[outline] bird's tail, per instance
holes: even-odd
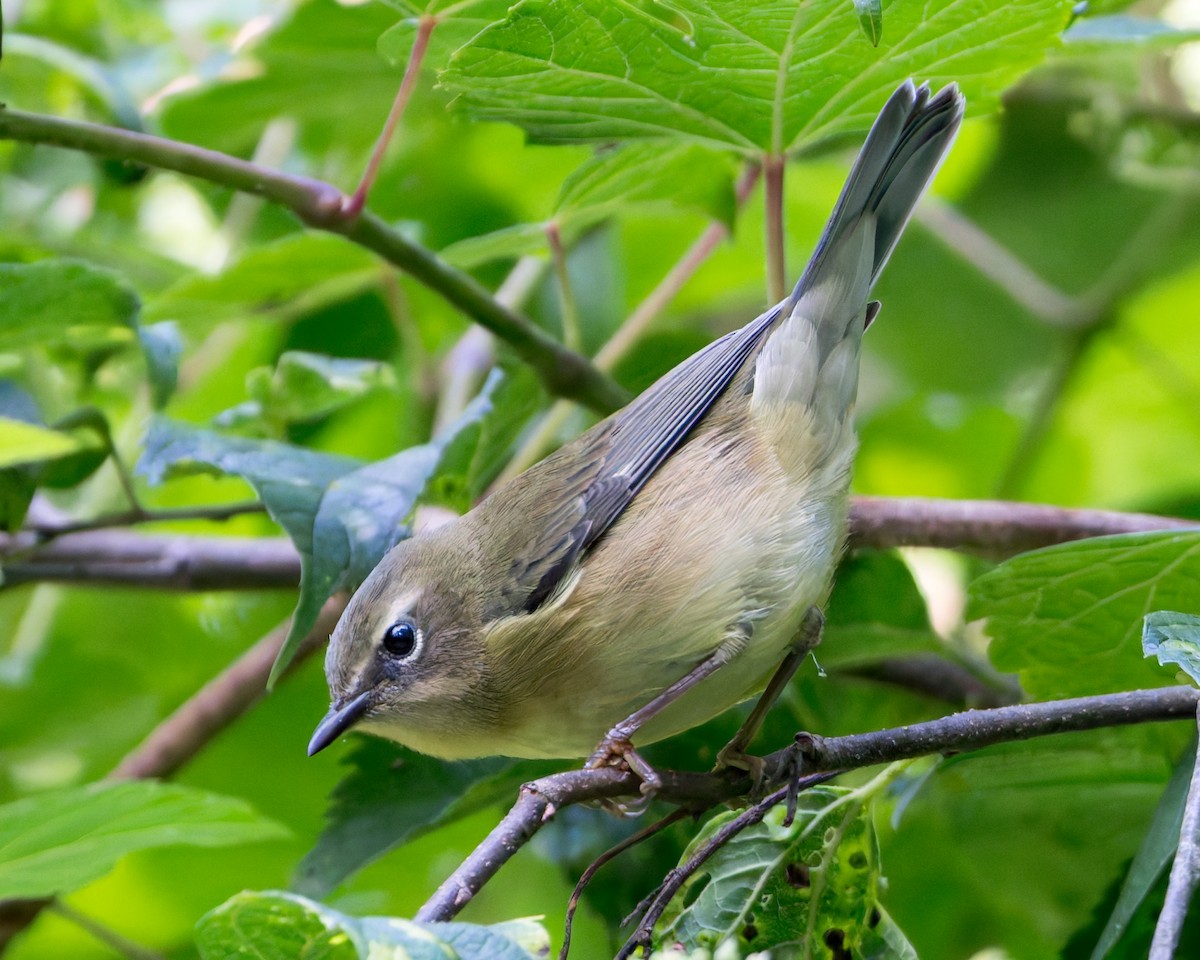
[[[867,298],[921,196],[953,140],[962,119],[964,100],[953,83],[936,94],[907,81],[889,98],[870,131],[808,265],[782,309],[781,320],[766,341],[756,363],[753,405],[794,442],[795,417],[803,418],[802,428],[823,440],[817,446],[847,446],[840,436],[852,439],[845,423],[857,392],[859,341],[868,321]],[[831,450],[811,450],[813,457],[830,454]]]
[[[792,300],[799,300],[807,290],[820,284],[824,271],[837,268],[835,255],[847,234],[857,230],[865,216],[874,220],[868,289],[874,285],[920,198],[944,157],[961,123],[964,102],[954,83],[932,96],[927,86],[916,87],[908,80],[895,91],[880,112],[856,160],[829,221],[805,271],[793,292]]]

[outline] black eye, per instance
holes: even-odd
[[[385,650],[394,658],[403,659],[410,657],[417,648],[419,639],[418,633],[413,624],[406,620],[400,620],[388,627],[384,634],[382,641]]]

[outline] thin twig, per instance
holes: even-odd
[[[785,160],[782,155],[769,155],[764,160],[765,243],[767,266],[767,303],[774,304],[783,299],[786,294],[787,278],[784,227],[784,189]]]
[[[1083,320],[1079,301],[1045,280],[1015,254],[951,205],[928,196],[916,209],[914,218],[948,248],[1001,288],[1017,303],[1034,316],[1051,325],[1068,328],[1077,327]]]
[[[582,334],[577,305],[569,275],[566,250],[562,241],[561,231],[557,222],[551,219],[544,226],[544,232],[546,236],[558,285],[559,301],[564,344],[571,350],[581,350]]]
[[[767,813],[786,798],[790,791],[799,792],[827,781],[837,774],[822,773],[809,776],[793,784],[780,788],[724,824],[679,867],[673,868],[652,895],[641,903],[627,922],[635,916],[640,916],[637,928],[618,952],[613,960],[627,960],[639,946],[649,952],[652,930],[670,902],[683,886],[711,856],[743,830],[762,821]]]
[[[532,367],[553,394],[578,401],[602,412],[612,411],[628,400],[627,393],[584,358],[562,346],[527,318],[500,304],[482,285],[417,244],[368,211],[349,221],[342,215],[343,194],[333,186],[318,180],[280,172],[231,156],[189,144],[122,129],[0,108],[0,138],[62,147],[168,169],[272,200],[289,208],[308,226],[340,235],[376,253],[434,291],[506,342]]]
[[[1194,717],[1200,700],[1200,691],[1188,685],[964,712],[932,721],[889,730],[827,739],[798,733],[795,744],[764,757],[764,783],[770,786],[802,776],[863,767],[937,753],[957,753],[999,743],[1067,732]],[[640,796],[641,780],[633,773],[612,767],[569,771],[525,784],[513,808],[419,910],[417,919],[427,921],[448,920],[454,917],[504,864],[561,808],[582,801]],[[747,775],[729,770],[709,774],[659,770],[662,783],[656,798],[692,808],[705,808],[748,793],[755,786]]]
[[[605,865],[630,848],[656,835],[675,823],[692,816],[692,811],[680,807],[660,819],[631,835],[601,854],[588,866],[580,877],[569,899],[566,911],[563,942],[559,954],[559,960],[567,960],[572,936],[573,920],[577,907],[583,893],[596,873]]]
[[[82,532],[152,523],[203,520],[220,522],[246,515],[265,513],[265,507],[260,501],[211,506],[152,509],[140,508],[106,515],[88,520],[67,522],[59,525],[36,525],[30,527],[40,542],[45,543],[63,536]]]
[[[430,38],[439,21],[436,17],[424,13],[418,20],[416,33],[400,86],[382,130],[374,146],[361,180],[353,195],[343,202],[342,215],[352,219],[361,212],[381,166],[386,150],[411,98],[427,51]]]
[[[79,927],[97,940],[116,952],[125,956],[131,960],[165,960],[163,955],[142,946],[127,938],[91,917],[60,901],[54,901],[49,905],[53,910],[65,919]]]
[[[1169,878],[1164,904],[1156,925],[1149,953],[1149,960],[1171,960],[1178,946],[1185,918],[1200,876],[1200,755],[1195,762],[1185,805],[1177,849]],[[1200,726],[1200,713],[1196,720]]]

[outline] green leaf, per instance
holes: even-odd
[[[293,658],[305,636],[316,621],[321,606],[337,589],[357,587],[392,547],[412,534],[408,522],[419,498],[437,470],[447,446],[462,433],[478,437],[478,422],[491,408],[490,393],[502,377],[498,373],[489,378],[480,393],[454,423],[435,440],[332,478],[320,494],[311,523],[311,549],[302,548],[302,573],[299,600],[285,640],[274,663],[269,681],[270,687]]]
[[[230,437],[157,416],[151,423],[136,471],[154,485],[170,476],[212,472],[242,477],[253,487],[273,519],[283,527],[301,553],[311,555],[313,547],[313,523],[324,491],[333,480],[357,468],[361,462],[351,458],[316,452],[279,442]]]
[[[882,36],[883,21],[881,0],[853,0],[855,10],[858,16],[860,25],[864,34],[874,47],[878,47]]]
[[[858,551],[843,561],[838,570],[833,591],[825,610],[826,620],[823,642],[815,653],[822,665],[845,665],[914,653],[944,652],[944,647],[931,629],[925,600],[905,561],[895,551]]]
[[[79,261],[56,259],[27,264],[0,264],[0,351],[61,341],[69,337],[76,328],[87,327],[132,329],[136,326],[139,304],[137,296],[118,275]]]
[[[292,960],[302,957],[306,960],[363,960],[366,955],[365,947],[344,924],[342,915],[318,903],[281,892],[247,892],[236,895],[201,918],[196,925],[196,944],[202,960]]]
[[[280,356],[274,369],[258,368],[247,376],[248,391],[263,416],[275,423],[305,422],[323,417],[378,389],[394,387],[395,377],[390,367],[377,361],[341,358],[300,351],[288,351]]]
[[[819,787],[801,794],[794,824],[784,827],[785,807],[777,806],[758,824],[743,830],[717,851],[685,885],[656,933],[663,942],[679,941],[689,948],[712,946],[731,939],[744,950],[770,950],[772,958],[858,956],[878,923],[879,853],[870,812],[845,788]],[[710,819],[683,855],[686,859],[738,813],[730,811]],[[896,950],[881,956],[904,956]]]
[[[312,850],[302,860],[293,879],[292,888],[308,896],[325,897],[347,878],[387,853],[439,827],[511,797],[522,784],[562,765],[494,758],[457,762],[449,762],[411,752],[383,739],[362,737],[343,763],[350,770],[332,793],[326,816],[327,823]]]
[[[304,233],[248,250],[238,261],[215,276],[196,274],[187,276],[147,303],[146,316],[158,320],[174,320],[189,327],[205,329],[222,321],[302,307],[314,309],[324,303],[340,300],[379,281],[380,274],[377,262],[369,252],[342,239],[328,234]]]
[[[548,253],[549,247],[544,223],[527,223],[502,228],[498,230],[452,243],[440,251],[439,256],[448,263],[463,269],[470,269],[495,260],[530,255],[544,255]],[[572,237],[569,233],[565,240],[569,244]]]
[[[380,917],[354,918],[310,899],[280,891],[243,891],[201,918],[196,927],[196,939],[202,960],[295,960],[367,960],[386,956],[408,960],[532,960],[549,952],[548,934],[534,921],[528,920],[485,926],[462,923],[419,923],[398,918]]]
[[[576,224],[578,228],[614,214],[636,209],[652,209],[657,206],[698,211],[732,228],[737,207],[733,187],[734,168],[728,157],[696,144],[655,140],[625,144],[618,149],[601,150],[579,166],[563,183],[556,207],[558,218]]]
[[[0,416],[0,468],[37,463],[64,457],[78,452],[89,444],[66,433]]]
[[[1055,546],[1016,556],[980,577],[970,586],[969,618],[987,618],[991,659],[1000,670],[1018,672],[1023,688],[1037,699],[1102,693],[1172,682],[1159,669],[1145,662],[1138,653],[1144,615],[1154,607],[1185,608],[1195,605],[1200,573],[1200,531],[1114,535]]]
[[[1116,902],[1091,955],[1093,960],[1101,960],[1118,941],[1140,905],[1153,888],[1177,849],[1180,829],[1196,756],[1195,740],[1184,753],[1163,793],[1152,819],[1126,875]]]
[[[1156,656],[1160,665],[1177,664],[1195,681],[1200,682],[1200,617],[1169,611],[1156,611],[1146,615],[1144,621],[1142,643],[1145,656]]]
[[[468,0],[462,3],[451,0],[435,0],[427,4],[404,2],[398,5],[409,9],[410,15],[387,30],[378,38],[377,53],[394,66],[407,66],[417,31],[419,17],[423,14],[436,15],[438,22],[429,40],[429,47],[425,57],[426,62],[438,66],[443,65],[450,53],[492,22],[503,18],[510,4],[509,0]],[[448,7],[452,8],[448,15],[441,10]]]
[[[717,220],[732,229],[737,206],[733,186],[734,168],[729,158],[697,144],[668,142],[660,139],[600,151],[578,167],[562,184],[553,219],[567,248],[583,234],[608,218],[633,213],[695,211]],[[520,224],[454,243],[440,251],[444,259],[463,268],[471,268],[496,259],[548,253],[545,223]]]
[[[477,118],[515,122],[537,140],[562,142],[670,136],[686,138],[751,155],[795,151],[834,136],[866,129],[887,96],[906,78],[926,79],[935,85],[957,80],[974,109],[989,109],[1000,93],[1055,44],[1066,21],[1067,5],[1059,0],[932,0],[924,4],[896,3],[888,9],[888,41],[875,48],[861,42],[855,9],[843,0],[766,0],[751,4],[735,0],[671,3],[672,16],[660,16],[647,4],[586,0],[569,4],[545,0],[526,0],[514,6],[505,22],[487,28],[455,54],[440,80]]]
[[[146,362],[153,403],[156,409],[162,408],[174,392],[177,385],[179,361],[183,350],[183,341],[176,323],[168,321],[141,327],[137,332]]]
[[[31,796],[0,807],[0,899],[46,897],[76,889],[106,874],[123,856],[134,851],[170,845],[226,846],[287,837],[288,831],[281,825],[260,815],[243,801],[173,784],[141,781],[117,783],[100,783]]]

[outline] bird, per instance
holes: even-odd
[[[761,692],[789,657],[808,648],[795,639],[817,623],[845,543],[850,481],[857,443],[853,425],[863,333],[880,308],[868,295],[960,127],[965,101],[953,83],[935,93],[909,80],[889,96],[864,143],[807,266],[788,298],[739,329],[719,338],[672,369],[636,399],[494,491],[463,516],[394,546],[354,593],[333,632],[324,662],[332,704],[308,745],[313,755],[353,728],[377,734],[435,757],[587,758],[591,766],[625,761],[648,781],[654,777],[636,748],[686,730]],[[727,755],[743,756],[744,736]]]

